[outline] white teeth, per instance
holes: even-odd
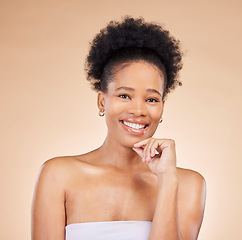
[[[146,126],[145,125],[137,124],[124,121],[123,122],[124,124],[129,127],[136,129],[142,129]]]

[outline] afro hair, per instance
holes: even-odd
[[[165,87],[163,97],[178,85],[180,86],[183,84],[178,80],[179,72],[182,67],[182,53],[180,49],[180,42],[170,35],[169,31],[165,30],[162,26],[155,23],[148,23],[142,18],[135,18],[127,16],[121,21],[112,21],[98,33],[90,44],[90,49],[85,64],[85,70],[87,74],[87,79],[92,85],[94,90],[98,91],[100,90],[106,92],[109,79],[105,76],[108,74],[104,74],[106,66],[109,65],[112,67],[116,64],[143,59],[158,66],[165,76]],[[121,53],[125,51],[125,55]],[[116,59],[113,62],[112,59]]]

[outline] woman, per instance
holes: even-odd
[[[93,41],[86,62],[87,78],[98,92],[97,102],[100,116],[105,116],[108,132],[105,140],[101,147],[88,153],[76,156],[58,157],[46,161],[41,168],[34,195],[32,213],[32,240],[64,239],[71,240],[81,239],[110,240],[126,239],[149,240],[181,239],[186,240],[197,239],[203,218],[206,190],[204,178],[197,172],[176,167],[176,156],[175,143],[173,139],[152,138],[158,126],[162,121],[162,117],[166,96],[177,85],[182,85],[177,79],[178,73],[182,66],[179,42],[172,37],[170,33],[157,24],[147,23],[142,18],[136,19],[127,16],[122,22],[110,22],[108,26],[100,31]]]

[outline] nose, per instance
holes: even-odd
[[[133,99],[129,104],[127,111],[130,115],[131,114],[136,117],[145,116],[147,115],[147,109],[144,101],[136,99],[136,100]]]

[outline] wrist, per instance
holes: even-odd
[[[176,171],[172,171],[170,172],[159,174],[157,174],[158,183],[161,184],[171,184],[178,185],[178,180],[177,173]]]

